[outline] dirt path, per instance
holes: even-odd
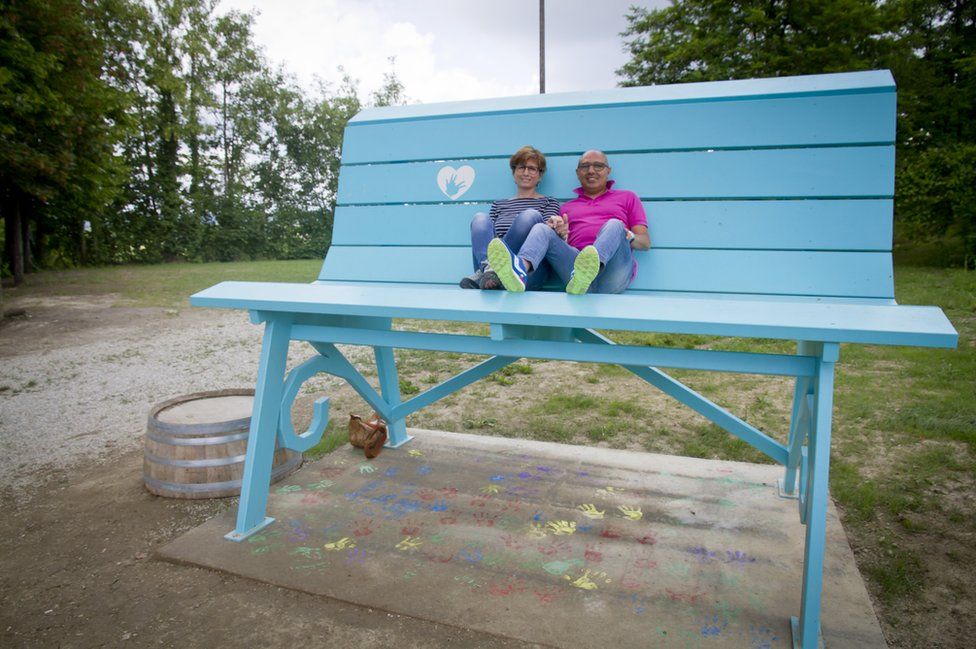
[[[235,500],[188,502],[153,497],[143,489],[141,439],[150,405],[172,396],[202,390],[249,386],[255,373],[260,333],[243,315],[190,310],[178,314],[157,309],[111,308],[111,298],[6,302],[5,307],[24,306],[31,316],[0,323],[0,609],[0,647],[247,647],[251,646],[292,647],[520,647],[525,645],[480,634],[306,595],[231,576],[156,560],[154,549],[226,507],[235,506]]]

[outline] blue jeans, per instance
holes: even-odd
[[[602,227],[593,245],[596,249],[601,263],[600,271],[588,290],[589,293],[619,293],[627,289],[631,282],[634,263],[632,250],[626,238],[626,229],[624,223],[617,219],[610,219]],[[528,275],[531,283],[536,269],[546,263],[557,275],[563,284],[569,283],[578,251],[558,236],[546,223],[534,225],[517,254],[522,260],[530,262],[534,270]]]
[[[495,237],[494,224],[487,214],[478,212],[471,221],[472,258],[474,271],[484,267],[487,263],[487,248],[491,239]],[[518,250],[523,244],[532,229],[537,226],[549,227],[538,210],[530,208],[517,215],[508,231],[502,239],[510,250]],[[549,265],[545,263],[538,267],[539,272],[535,272],[530,276],[526,286],[526,290],[539,290],[549,277]]]

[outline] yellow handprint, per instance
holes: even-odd
[[[595,505],[591,504],[582,504],[578,506],[578,507],[586,517],[593,519],[603,519],[604,517],[605,511],[596,509]]]
[[[613,494],[623,493],[626,490],[618,487],[608,486],[604,488],[604,491]]]
[[[640,507],[631,507],[624,505],[618,506],[618,510],[627,518],[634,521],[638,521],[642,519],[643,515]]]
[[[396,548],[402,551],[419,548],[423,541],[419,537],[415,537],[407,536],[400,542],[396,546]]]
[[[496,494],[500,492],[500,487],[496,485],[489,485],[480,489],[481,493],[492,494]]]
[[[535,539],[544,538],[547,536],[547,531],[544,525],[540,523],[530,523],[529,530],[528,528],[527,535],[531,538],[537,538]]]
[[[611,583],[612,579],[605,579],[607,575],[603,572],[592,573],[592,576],[590,570],[584,570],[582,574],[574,580],[569,575],[565,575],[565,579],[570,581],[573,586],[586,590],[596,590],[598,587],[591,577],[601,580],[605,580],[605,583]]]
[[[576,522],[562,520],[560,521],[552,521],[547,524],[547,527],[556,535],[570,535],[576,532]]]
[[[329,551],[335,551],[354,548],[356,543],[347,537],[343,537],[337,541],[325,544],[324,548]]]
[[[408,455],[412,457],[421,457],[424,455],[423,452],[413,449],[415,450],[410,450],[408,451]]]

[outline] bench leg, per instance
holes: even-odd
[[[794,648],[799,649],[818,649],[822,644],[820,619],[826,532],[826,517],[829,494],[828,489],[834,378],[834,364],[837,359],[838,344],[825,344],[821,354],[814,391],[814,419],[807,454],[808,466],[804,505],[806,512],[805,546],[800,617],[792,622],[798,633],[794,634]]]
[[[809,416],[808,397],[812,392],[813,386],[809,377],[798,377],[795,384],[793,406],[787,447],[789,454],[784,476],[779,484],[779,496],[787,498],[797,498],[796,487],[797,471],[799,466],[801,449],[809,434],[810,417]],[[818,350],[810,343],[801,340],[797,345],[797,354],[809,356],[818,354]]]
[[[383,398],[391,409],[398,405],[401,401],[397,368],[393,349],[388,347],[374,347],[374,352],[381,390]],[[406,433],[405,418],[402,418],[388,422],[388,440],[385,446],[392,448],[398,448],[413,438]]]
[[[278,422],[281,405],[291,323],[286,319],[271,318],[266,322],[253,407],[235,530],[224,537],[230,540],[241,541],[272,523],[275,519],[264,516],[268,498]]]

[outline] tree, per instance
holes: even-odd
[[[822,0],[818,2],[798,2],[790,0],[742,0],[730,3],[701,0],[678,0],[670,7],[650,11],[635,6],[627,16],[629,26],[624,35],[633,38],[626,44],[632,58],[617,73],[624,77],[623,85],[640,85],[849,71],[872,68],[885,49],[887,43],[876,36],[885,32],[882,11],[870,0]]]
[[[890,67],[899,85],[898,152],[896,207],[897,232],[915,239],[951,236],[963,242],[968,265],[976,258],[976,214],[972,207],[972,165],[976,136],[976,4],[959,0],[823,0],[817,3],[794,0],[741,0],[730,3],[714,3],[707,0],[676,0],[672,6],[658,10],[632,9],[627,16],[629,27],[624,34],[632,58],[618,71],[624,86],[822,73]]]
[[[90,224],[88,214],[98,214],[117,192],[117,168],[111,159],[115,124],[120,106],[119,99],[101,79],[103,47],[88,25],[95,7],[80,0],[37,0],[30,2],[3,2],[0,6],[0,205],[5,224],[5,246],[15,283],[21,283],[37,252],[46,250],[48,236],[80,242]],[[72,212],[67,207],[81,208]]]

